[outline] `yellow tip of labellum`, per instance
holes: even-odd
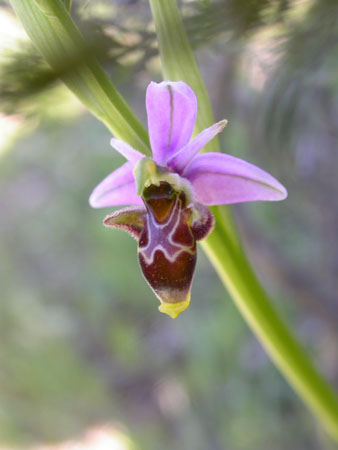
[[[185,301],[173,303],[163,302],[162,302],[158,309],[159,309],[159,311],[168,315],[172,318],[174,319],[182,312],[186,309],[187,309],[190,303],[190,292],[188,296]]]

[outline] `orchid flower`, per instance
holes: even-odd
[[[90,205],[95,208],[129,205],[134,206],[119,210],[105,218],[104,224],[109,227],[122,229],[130,233],[138,242],[138,256],[142,272],[160,302],[159,310],[174,318],[189,306],[192,280],[196,263],[196,242],[206,237],[214,227],[214,218],[206,205],[218,205],[260,200],[275,201],[284,199],[287,195],[286,189],[271,175],[259,168],[245,161],[223,153],[198,153],[226,126],[226,119],[218,122],[203,131],[191,140],[197,114],[197,99],[192,89],[182,81],[164,81],[160,83],[151,82],[147,88],[146,103],[149,135],[153,159],[148,158],[121,140],[111,139],[111,145],[127,159],[126,163],[106,177],[94,190],[90,197]]]

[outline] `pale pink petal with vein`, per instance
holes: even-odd
[[[263,170],[245,161],[230,155],[215,153],[204,153],[195,157],[191,163],[182,174],[185,177],[191,182],[194,188],[196,201],[209,205],[227,204],[254,201],[276,201],[285,199],[287,196],[287,191],[275,178]]]
[[[188,143],[192,135],[197,113],[197,100],[195,95],[191,88],[182,81],[176,82],[171,82],[166,81],[159,83],[151,82],[147,88],[146,99],[146,106],[148,118],[148,123],[149,137],[155,162],[160,165],[164,165],[170,156],[171,156]]]

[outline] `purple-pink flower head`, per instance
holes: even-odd
[[[261,169],[245,161],[223,153],[198,153],[226,126],[226,119],[218,122],[203,131],[191,140],[197,114],[197,99],[191,88],[183,82],[164,81],[160,83],[151,82],[147,88],[146,101],[149,135],[153,159],[146,157],[123,141],[116,139],[111,139],[111,145],[127,159],[126,163],[106,177],[94,190],[90,197],[90,205],[95,208],[128,205],[137,206],[117,211],[105,219],[104,224],[114,228],[121,228],[129,232],[137,239],[139,260],[142,271],[148,283],[161,302],[160,311],[175,317],[189,306],[192,279],[196,262],[196,242],[209,234],[213,227],[214,220],[211,213],[205,205],[219,205],[261,200],[276,201],[286,198],[288,192],[275,178]]]

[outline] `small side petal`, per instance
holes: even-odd
[[[130,161],[126,163],[106,177],[93,191],[89,199],[89,203],[94,208],[100,208],[112,206],[127,205],[142,205],[143,203],[141,198],[136,193],[136,187],[133,172],[133,165]]]
[[[145,221],[146,209],[138,207],[139,208],[127,208],[120,210],[116,211],[112,214],[106,217],[103,222],[106,227],[115,228],[119,228],[127,232],[133,236],[137,241],[140,236],[144,226]]]
[[[227,123],[227,120],[223,120],[214,124],[210,127],[204,130],[198,135],[190,142],[169,159],[167,162],[168,167],[181,174],[184,170],[197,154],[219,133],[223,130]]]
[[[191,228],[193,235],[196,241],[204,239],[211,233],[213,229],[215,224],[215,220],[213,215],[209,209],[204,205],[200,203],[194,203],[194,219],[192,223]]]
[[[230,155],[218,153],[205,153],[195,157],[183,174],[192,184],[194,188],[196,201],[209,205],[229,204],[252,201],[276,201],[285,199],[287,196],[287,191],[275,178],[263,170],[245,161]]]
[[[165,166],[167,159],[188,143],[192,135],[197,113],[197,100],[193,91],[187,84],[182,81],[175,82],[165,81],[160,83],[151,82],[147,88],[146,99],[146,105],[148,120],[148,126],[150,141],[155,162]]]
[[[123,141],[118,139],[112,138],[110,142],[111,146],[121,154],[129,161],[134,165],[142,158],[144,157],[144,155],[131,147],[130,145]]]

